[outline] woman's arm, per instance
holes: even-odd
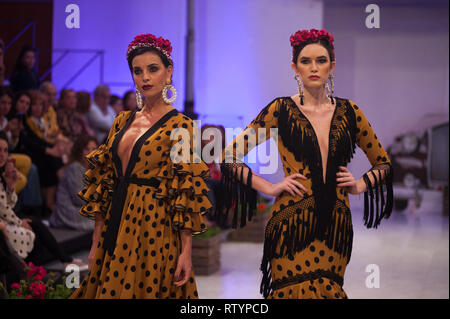
[[[99,214],[96,215],[95,223],[92,240],[92,244],[90,252],[88,258],[88,269],[92,269],[93,264],[95,261],[95,257],[99,242],[104,224],[105,221],[103,217]]]
[[[189,278],[192,270],[192,262],[191,258],[192,246],[192,233],[190,229],[184,229],[180,231],[182,246],[182,250],[180,256],[178,257],[177,268],[174,274],[174,285],[181,286],[185,284]]]
[[[378,226],[383,218],[389,218],[393,207],[393,189],[392,185],[393,179],[393,173],[391,163],[387,154],[368,120],[362,111],[357,105],[350,101],[350,104],[354,111],[356,127],[356,144],[362,149],[372,166],[373,167],[358,180],[358,184],[360,188],[364,193],[364,219],[365,225],[369,228]]]
[[[247,217],[248,216],[249,221],[256,207],[257,195],[257,191],[272,196],[277,196],[284,191],[294,196],[298,195],[303,196],[302,191],[307,192],[306,188],[295,179],[306,179],[306,177],[300,174],[293,174],[284,178],[280,183],[274,184],[255,174],[243,161],[244,156],[250,152],[253,148],[270,138],[277,139],[278,119],[280,112],[281,103],[279,99],[275,99],[264,108],[255,118],[225,149],[222,154],[221,171],[221,195],[217,201],[214,218],[220,226],[227,223],[227,217],[230,210],[234,205],[234,214],[232,224],[232,228],[237,228],[237,221],[240,220],[240,227],[245,226]],[[241,218],[236,217],[241,211]]]

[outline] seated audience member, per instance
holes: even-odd
[[[5,81],[5,72],[4,55],[5,45],[3,40],[0,37],[0,86],[3,86]]]
[[[2,86],[1,88],[0,86],[0,130],[4,130],[7,127],[8,123],[7,116],[12,108],[13,92],[7,87]]]
[[[54,208],[55,197],[58,180],[58,170],[64,167],[63,156],[66,151],[66,145],[62,142],[54,144],[50,143],[47,138],[46,129],[42,119],[43,105],[43,98],[41,92],[37,91],[30,92],[32,98],[31,105],[28,116],[25,121],[24,125],[25,127],[24,134],[21,134],[18,147],[31,157],[32,161],[36,164],[39,172],[40,181],[45,202],[45,204],[48,209],[47,213],[51,212]]]
[[[110,98],[110,91],[107,85],[102,84],[97,87],[94,92],[94,102],[91,106],[90,110],[88,114],[88,120],[91,127],[94,131],[98,142],[103,143],[106,138],[109,131],[110,130],[116,115],[113,109],[108,105]]]
[[[39,78],[34,68],[36,60],[35,57],[35,51],[32,47],[28,46],[23,46],[18,58],[10,79],[10,84],[13,91],[16,92],[23,90],[35,89],[39,89],[40,82]]]
[[[97,148],[97,143],[94,137],[84,136],[79,136],[72,147],[71,162],[65,170],[61,180],[58,185],[55,208],[51,215],[49,220],[52,227],[59,228],[70,228],[80,230],[93,231],[95,222],[82,216],[78,213],[85,202],[78,196],[78,192],[84,187],[84,174],[89,167],[88,161],[86,159],[87,155]]]
[[[120,98],[116,95],[112,95],[110,99],[110,105],[113,109],[114,110],[116,115],[123,111],[123,106],[122,99]]]
[[[31,98],[30,94],[26,91],[20,91],[15,94],[14,97],[11,110],[10,113],[11,114],[15,115],[16,113],[21,114],[27,114],[31,104]]]
[[[12,91],[8,88],[4,87],[0,87],[0,131],[5,132],[8,137],[11,135],[10,128],[14,123],[10,124],[7,116],[11,110],[11,104],[13,96]],[[19,179],[18,183],[16,183],[16,191],[19,192],[24,188],[27,182],[26,175],[28,174],[29,166],[31,163],[29,157],[18,154],[14,156],[17,161],[20,168]]]
[[[83,133],[83,127],[76,110],[77,103],[75,90],[70,89],[62,89],[60,95],[59,104],[57,110],[57,115],[58,125],[62,134],[67,137],[73,142]]]
[[[7,132],[9,143],[10,156],[16,159],[16,167],[21,174],[27,178],[22,179],[26,182],[25,186],[21,179],[16,185],[16,192],[19,198],[18,200],[17,209],[26,209],[31,210],[36,213],[28,213],[31,215],[37,214],[38,207],[42,207],[42,198],[38,171],[36,165],[32,163],[31,159],[28,155],[24,154],[25,150],[20,150],[18,146],[20,145],[20,137],[24,129],[23,123],[25,116],[19,113],[14,114],[10,113],[8,117],[8,132]]]
[[[44,99],[44,106],[43,113],[42,117],[45,128],[47,134],[47,138],[50,143],[55,143],[57,138],[60,134],[60,130],[58,125],[56,111],[57,101],[56,97],[57,91],[55,86],[49,81],[45,81],[40,85],[40,90],[43,95]]]
[[[221,136],[217,136],[218,140],[215,142],[215,136],[205,136],[205,139],[201,138],[202,154],[203,157],[203,150],[207,144],[211,149],[209,158],[202,158],[208,166],[210,171],[210,178],[206,182],[206,183],[211,191],[208,193],[208,197],[213,206],[215,205],[220,195],[220,183],[221,175],[220,168],[218,164],[219,159],[218,158],[225,146],[225,128],[221,125],[212,125],[206,124],[201,127],[201,131],[202,137],[205,130],[209,128],[213,128]],[[214,150],[219,154],[213,154]],[[216,146],[212,149],[212,144]]]
[[[90,94],[88,92],[84,91],[78,91],[76,94],[77,103],[76,108],[76,112],[78,115],[83,128],[83,134],[85,135],[94,136],[95,138],[95,134],[92,128],[90,127],[89,122],[87,118],[87,114],[89,113],[91,106],[92,103]]]
[[[20,257],[24,258],[26,262],[32,262],[37,265],[42,265],[44,261],[42,260],[43,252],[46,249],[66,266],[71,263],[76,264],[84,268],[88,268],[86,264],[79,260],[75,260],[63,251],[49,230],[38,218],[26,219],[20,219],[13,210],[14,205],[16,204],[17,198],[14,188],[18,178],[17,170],[8,160],[8,142],[5,132],[0,132],[0,219],[6,226],[6,236],[13,247]]]
[[[137,108],[136,94],[134,91],[130,90],[125,93],[123,99],[123,110],[127,111],[130,110],[132,111]]]

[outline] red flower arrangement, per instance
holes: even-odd
[[[47,274],[47,272],[42,266],[36,266],[31,262],[24,266],[27,276],[26,280],[21,280],[20,283],[15,283],[11,284],[11,291],[9,294],[0,282],[0,289],[3,289],[9,299],[39,299],[62,298],[67,298],[73,291],[62,284],[54,285],[53,279],[49,279],[46,284],[42,281]],[[52,273],[48,274],[52,276]]]
[[[172,51],[172,47],[170,41],[161,37],[157,38],[155,35],[146,33],[148,34],[143,34],[137,35],[134,39],[129,45],[127,51],[127,60],[130,53],[135,49],[139,47],[154,47],[160,51],[172,62],[170,55]]]
[[[333,45],[334,40],[333,35],[324,29],[319,30],[315,29],[310,29],[309,31],[307,30],[300,30],[293,34],[290,38],[290,42],[292,47],[294,48],[299,46],[310,41],[314,43],[314,42],[318,42],[320,39],[324,39],[328,41],[331,47],[333,52],[333,57],[334,55],[334,43]]]

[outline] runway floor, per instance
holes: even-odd
[[[354,229],[354,240],[352,256],[346,271],[344,281],[344,288],[349,298],[368,299],[406,299],[449,298],[449,220],[447,216],[434,212],[415,211],[408,210],[401,212],[394,211],[390,219],[384,220],[378,229],[366,229],[362,222],[362,210],[352,209]],[[244,298],[257,299],[262,298],[259,292],[261,274],[259,270],[262,254],[263,243],[247,243],[223,242],[221,249],[221,269],[215,274],[208,276],[196,276],[199,298],[216,299],[239,299]],[[379,269],[379,286],[370,288],[365,282],[376,283],[367,279],[375,274],[374,269]],[[87,261],[88,251],[83,251],[73,256]],[[54,263],[46,266],[54,268],[59,264]]]

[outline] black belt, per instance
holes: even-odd
[[[103,247],[108,253],[112,256],[115,247],[122,214],[127,194],[128,184],[134,184],[154,187],[156,188],[160,186],[160,182],[157,178],[153,177],[149,179],[125,176],[120,176],[116,181],[113,194],[112,193],[111,211],[110,216],[104,236]]]

